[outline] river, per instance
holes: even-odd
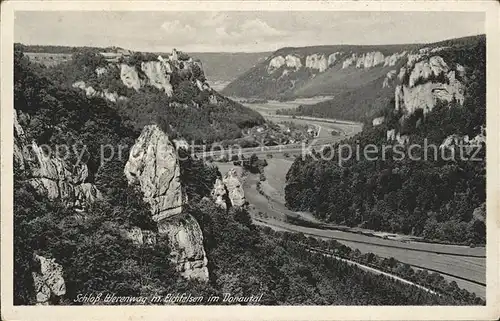
[[[414,242],[415,238],[402,235],[395,235],[393,240],[380,237],[385,234],[361,229],[350,229],[346,227],[315,228],[290,223],[285,217],[299,217],[304,220],[314,222],[314,217],[309,213],[295,212],[288,209],[285,205],[284,196],[285,176],[293,161],[293,155],[287,155],[291,151],[296,152],[293,147],[287,151],[267,151],[265,155],[271,154],[273,158],[267,158],[268,166],[265,170],[266,181],[261,183],[263,195],[258,192],[256,186],[259,179],[257,175],[248,175],[244,183],[245,196],[250,205],[250,211],[255,224],[270,227],[277,230],[299,232],[322,239],[335,239],[344,244],[363,253],[371,253],[388,258],[393,257],[416,268],[420,268],[438,272],[449,281],[454,281],[461,287],[484,299],[486,295],[486,251],[484,247],[468,248],[470,247],[430,243]],[[302,117],[296,118],[286,117],[286,121],[319,126],[323,129],[317,137],[319,143],[330,144],[355,134],[362,129],[362,124],[332,119],[321,119],[309,117]],[[243,104],[262,113],[267,120],[278,121],[284,117],[273,114],[274,103],[266,104]],[[232,164],[217,163],[223,175],[232,165]],[[341,135],[331,135],[332,130],[338,131]],[[291,103],[289,107],[295,107],[297,103]],[[282,102],[279,107],[283,108]]]

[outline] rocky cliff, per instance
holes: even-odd
[[[143,55],[140,53],[127,59],[115,60],[108,60],[106,65],[95,68],[95,73],[90,77],[98,80],[91,79],[90,83],[94,83],[99,88],[95,88],[84,79],[80,79],[72,84],[73,88],[83,89],[88,97],[101,97],[113,102],[120,100],[124,100],[128,97],[119,94],[115,91],[109,89],[107,82],[119,80],[124,87],[138,91],[142,88],[147,87],[154,87],[163,92],[170,98],[174,95],[175,85],[183,81],[189,81],[198,85],[199,91],[213,92],[205,78],[201,61],[182,54],[180,59],[178,53],[175,48],[170,56],[163,57],[161,54],[154,58],[150,55]]]
[[[455,100],[462,105],[464,101],[464,83],[465,71],[464,67],[457,63],[450,66],[444,60],[441,56],[431,55],[433,56],[423,56],[415,62],[408,60],[408,64],[399,71],[401,82],[395,89],[395,106],[396,110],[400,110],[405,114],[411,114],[418,109],[423,109],[424,114],[430,112],[438,101],[448,102]]]
[[[89,171],[86,164],[73,165],[64,159],[53,155],[54,151],[47,148],[43,149],[34,141],[29,140],[18,120],[17,111],[14,109],[14,164],[21,171],[21,175],[27,183],[31,185],[38,194],[51,200],[58,200],[63,204],[77,211],[84,211],[90,204],[103,197],[95,185],[87,181],[89,175]],[[36,302],[40,305],[48,305],[55,299],[62,297],[66,293],[65,282],[63,275],[63,267],[51,259],[34,254],[35,266],[40,267],[32,273]]]
[[[338,64],[343,70],[352,66],[361,69],[367,69],[378,66],[386,67],[387,66],[394,66],[403,58],[407,55],[407,51],[398,52],[385,56],[379,51],[372,51],[363,53],[364,48],[360,47],[361,52],[350,52],[339,51],[331,53],[315,53],[308,55],[293,54],[283,55],[277,55],[269,60],[267,68],[267,73],[271,75],[279,69],[283,68],[297,71],[302,68],[311,70],[314,73],[322,73]]]
[[[210,86],[205,76],[202,62],[176,50],[170,55],[161,55],[149,53],[135,52],[128,56],[110,59],[95,52],[82,51],[66,64],[62,64],[47,71],[50,77],[57,80],[61,86],[75,88],[76,92],[80,91],[90,98],[96,98],[94,104],[108,104],[117,109],[122,117],[129,118],[134,129],[140,131],[146,124],[158,123],[170,126],[175,135],[199,144],[209,144],[226,139],[242,138],[244,129],[263,124],[265,120],[259,113],[221,95]]]
[[[227,209],[231,204],[228,196],[228,192],[226,186],[220,178],[217,178],[214,184],[214,186],[211,192],[212,199],[214,200],[215,204],[224,209]]]
[[[305,115],[323,112],[326,117],[336,117],[331,111],[351,110],[357,105],[373,109],[377,102],[374,98],[381,92],[385,95],[384,101],[371,117],[365,117],[366,125],[360,133],[343,141],[353,148],[364,148],[374,144],[385,150],[387,143],[399,145],[388,158],[364,156],[341,163],[333,160],[306,158],[296,160],[288,171],[285,192],[286,203],[289,208],[298,211],[308,210],[319,219],[347,225],[423,237],[429,240],[443,240],[465,244],[484,244],[486,231],[484,223],[485,212],[483,206],[486,196],[486,49],[486,40],[484,36],[452,40],[407,51],[404,57],[382,75],[384,81],[339,95],[327,103],[297,109]],[[358,64],[352,59],[347,62],[348,68],[363,68],[366,61],[374,73],[383,64],[377,54]],[[325,178],[335,172],[336,182],[331,188],[317,188],[325,185]]]
[[[464,105],[466,87],[469,81],[465,66],[458,62],[459,55],[453,55],[451,49],[446,47],[437,47],[433,48],[425,47],[414,54],[409,55],[405,65],[387,75],[384,85],[390,81],[395,87],[394,92],[394,107],[395,113],[400,115],[399,125],[403,125],[410,116],[421,110],[423,116],[431,112],[439,102],[453,108],[458,108]],[[409,139],[407,135],[401,135],[396,128],[390,128],[387,132],[387,141],[396,141],[402,144],[408,143]],[[472,144],[484,142],[484,133],[477,133],[470,141],[468,136],[460,137],[461,143]],[[457,141],[457,137],[451,135],[444,140],[441,146],[447,146]],[[375,126],[380,125],[384,120],[378,117],[371,122]],[[470,71],[475,66],[469,66]],[[456,104],[447,104],[452,102]]]
[[[74,88],[84,90],[87,97],[100,97],[112,102],[116,102],[120,100],[125,100],[128,99],[124,96],[119,95],[115,92],[110,92],[106,89],[105,89],[101,91],[96,90],[94,87],[86,84],[85,81],[78,81],[72,84],[73,89]],[[96,73],[99,74],[98,69],[96,69]]]
[[[243,183],[243,171],[241,167],[234,167],[227,172],[222,179],[217,178],[214,184],[211,194],[212,198],[216,204],[222,208],[227,209],[232,207],[239,208],[244,208],[247,204],[246,199],[244,194]]]
[[[82,164],[72,165],[62,158],[58,158],[54,150],[44,149],[39,146],[34,140],[30,141],[18,121],[17,111],[14,111],[14,161],[16,165],[23,172],[23,176],[30,185],[41,195],[53,200],[59,200],[71,207],[79,210],[83,209],[90,203],[101,197],[99,190],[91,183],[87,181],[89,172],[86,164]]]
[[[380,79],[397,66],[402,64],[414,46],[410,45],[402,46],[327,46],[296,48],[285,48],[279,50],[231,83],[223,90],[223,94],[242,97],[280,98],[308,97],[318,95],[332,95],[348,87],[355,87],[374,80]]]
[[[184,202],[180,179],[179,180],[180,168],[175,148],[165,133],[157,125],[151,125],[145,127],[130,152],[129,159],[125,167],[124,172],[130,184],[138,184],[143,192],[145,201],[150,204],[154,220],[159,221],[165,218],[181,213]]]
[[[245,97],[255,97],[271,99],[290,99],[302,97],[333,95],[332,99],[312,105],[304,105],[292,112],[301,115],[345,119],[359,121],[371,121],[379,111],[395,99],[397,109],[409,114],[420,108],[428,112],[440,101],[448,102],[455,99],[459,104],[463,103],[467,69],[465,64],[458,61],[468,59],[453,54],[456,50],[484,40],[484,35],[456,39],[430,44],[423,44],[375,46],[324,46],[281,49],[274,53],[265,61],[255,67],[227,86],[223,93],[229,95]]]
[[[167,96],[171,97],[173,94],[173,88],[171,83],[171,79],[174,74],[186,80],[200,80],[203,76],[201,63],[190,58],[189,60],[181,62],[177,60],[164,59],[162,56],[158,56],[157,61],[149,61],[141,62],[140,69],[123,63],[120,66],[120,78],[125,86],[137,90],[147,85],[152,86],[162,91],[164,91]],[[206,85],[208,90],[210,89],[207,83]],[[198,74],[197,75],[195,69],[196,69]]]
[[[66,292],[66,285],[63,276],[63,269],[60,264],[56,263],[54,259],[50,259],[34,254],[33,260],[38,268],[32,274],[36,296],[37,305],[49,305],[51,299],[62,297]]]
[[[187,200],[180,181],[180,166],[175,147],[167,135],[156,125],[150,125],[145,127],[130,152],[129,159],[125,167],[124,172],[130,184],[139,185],[145,200],[151,207],[152,219],[157,222],[159,233],[165,234],[169,237],[172,254],[172,260],[177,266],[179,272],[187,278],[192,278],[207,281],[208,277],[207,260],[203,244],[203,237],[201,229],[197,221],[191,215],[183,213],[183,207]]]
[[[242,207],[246,205],[246,201],[242,184],[243,178],[242,179],[243,174],[242,169],[236,167],[229,170],[225,175],[222,181],[226,188],[228,197],[232,206],[235,207]]]

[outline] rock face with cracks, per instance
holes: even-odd
[[[175,148],[165,133],[157,125],[149,125],[144,128],[141,134],[132,148],[124,172],[130,184],[139,184],[144,195],[144,200],[151,205],[152,216],[155,221],[159,221],[165,218],[181,213],[184,202],[180,179],[180,167]]]
[[[228,194],[226,187],[220,178],[217,178],[214,184],[214,186],[211,193],[213,199],[216,205],[217,205],[224,209],[227,209],[227,200],[229,199]]]
[[[165,67],[167,62],[155,61],[150,61],[141,63],[141,69],[145,74],[149,80],[149,84],[163,91],[170,97],[173,95],[173,90],[172,86],[170,82],[170,74],[167,72],[172,69]]]
[[[37,305],[49,305],[50,299],[54,297],[62,297],[66,292],[66,288],[65,281],[63,277],[63,269],[60,264],[56,263],[54,259],[49,259],[35,254],[34,257],[35,264],[38,268],[32,274],[33,279]]]
[[[232,207],[242,207],[246,205],[246,201],[243,188],[242,179],[242,173],[241,168],[232,168],[227,172],[222,181],[226,188],[230,202]]]
[[[63,159],[58,158],[51,155],[45,151],[34,141],[30,142],[18,120],[16,110],[14,113],[14,162],[24,174],[26,180],[36,191],[39,195],[44,196],[51,200],[59,200],[68,206],[77,209],[83,209],[89,204],[102,197],[100,191],[96,188],[94,184],[87,182],[89,174],[88,168],[86,164],[79,164],[72,166]]]
[[[172,54],[165,58],[160,55],[156,59],[149,57],[142,61],[129,62],[108,61],[107,65],[96,68],[95,72],[98,82],[103,75],[118,72],[117,80],[120,80],[125,87],[139,91],[147,86],[154,87],[163,92],[169,97],[173,97],[175,92],[173,78],[177,79],[177,84],[180,81],[189,81],[197,85],[200,91],[213,92],[205,78],[201,61],[182,54],[182,60],[178,56],[179,53],[175,49]],[[98,90],[87,84],[90,82],[83,79],[73,83],[73,87],[85,91],[87,97],[101,97],[107,100],[115,103],[119,100],[125,100],[129,97],[117,95],[118,93],[106,89]]]
[[[178,270],[184,277],[207,281],[209,276],[208,272],[206,255],[203,245],[203,237],[201,229],[197,221],[190,215],[183,212],[183,207],[187,200],[183,192],[180,180],[180,166],[174,145],[166,134],[156,125],[150,125],[145,127],[131,150],[128,162],[125,167],[124,172],[130,184],[135,184],[139,185],[145,200],[151,207],[152,219],[157,222],[159,233],[168,235],[172,253],[172,260],[176,265]],[[141,237],[137,237],[137,242],[140,242]]]
[[[396,110],[402,110],[404,114],[412,114],[418,109],[423,109],[424,114],[431,111],[439,101],[450,102],[455,99],[461,106],[464,102],[465,85],[459,80],[464,76],[463,67],[459,65],[452,68],[439,56],[433,56],[417,62],[409,68],[401,68],[399,79],[407,78],[409,82],[396,86],[395,91],[395,106]]]
[[[79,164],[73,166],[62,159],[52,156],[43,149],[34,141],[29,140],[18,120],[17,111],[14,111],[14,164],[22,171],[25,181],[32,186],[37,194],[52,200],[58,200],[70,208],[81,211],[86,209],[88,205],[103,197],[94,184],[87,182],[89,171],[86,164]],[[54,298],[62,297],[66,292],[65,281],[63,277],[63,267],[54,260],[34,254],[34,265],[38,267],[32,273],[33,283],[37,305],[49,305]]]

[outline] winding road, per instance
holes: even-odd
[[[362,253],[371,253],[388,258],[392,257],[417,269],[426,269],[432,272],[438,272],[448,281],[454,281],[461,287],[484,299],[486,298],[486,251],[484,247],[473,248],[462,246],[396,240],[379,237],[372,233],[365,233],[360,229],[351,229],[343,227],[314,227],[292,224],[286,217],[301,217],[310,220],[312,216],[305,213],[300,213],[289,210],[284,204],[283,196],[279,192],[262,195],[257,190],[258,175],[249,174],[243,185],[246,198],[250,205],[250,210],[255,224],[270,227],[276,230],[298,232],[321,239],[334,239]],[[316,125],[322,128],[314,146],[319,147],[330,144],[353,135],[362,129],[362,124],[331,119],[323,119],[308,117],[293,117],[263,113],[265,118],[275,122],[284,118],[288,121],[292,121],[302,124]],[[302,153],[302,147],[299,143],[298,146],[289,145],[279,148],[271,148],[263,150],[255,149],[244,149],[243,154],[273,155],[273,159],[266,159],[271,165],[286,153]],[[285,176],[292,161],[288,161],[288,166],[281,163],[274,164],[274,175]],[[281,189],[283,195],[284,176],[274,180],[275,190]],[[223,174],[233,165],[218,163],[220,169]],[[338,131],[340,135],[331,135],[332,130]],[[261,103],[258,108],[253,108],[262,113]],[[251,109],[253,104],[247,104]]]
[[[325,251],[319,251],[314,249],[310,249],[311,252],[319,253],[321,254],[335,259],[346,263],[350,265],[354,265],[363,270],[374,274],[383,275],[399,282],[405,283],[405,284],[417,287],[433,294],[439,295],[437,292],[408,280],[400,277],[396,275],[385,272],[363,264],[350,260],[339,257]]]
[[[385,239],[349,231],[332,229],[323,229],[292,224],[283,219],[286,215],[297,217],[297,213],[288,209],[278,202],[262,195],[256,190],[257,176],[249,175],[244,184],[245,196],[251,205],[250,210],[254,219],[255,224],[283,231],[298,232],[321,239],[334,239],[347,246],[362,253],[371,253],[388,258],[392,257],[415,268],[426,269],[432,272],[437,272],[450,282],[455,281],[461,287],[484,299],[486,295],[486,259],[485,248],[472,248],[461,246],[416,242],[404,243],[400,241]],[[262,218],[258,213],[265,213],[269,218]]]

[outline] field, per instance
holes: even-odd
[[[268,226],[276,230],[298,232],[324,239],[335,239],[345,245],[358,250],[362,253],[373,253],[382,257],[388,258],[392,257],[400,261],[408,264],[414,267],[438,272],[449,282],[455,281],[459,287],[474,293],[481,298],[486,298],[486,288],[484,285],[486,282],[486,258],[478,258],[464,257],[447,254],[438,254],[411,249],[388,247],[384,244],[382,244],[384,240],[371,237],[367,240],[370,243],[360,243],[363,236],[345,232],[328,230],[322,230],[294,225],[281,221],[270,219],[263,220],[259,218],[256,224],[263,226]]]
[[[239,52],[235,53],[221,52],[191,52],[188,54],[196,59],[200,59],[203,65],[203,68],[206,76],[209,81],[222,81],[227,83],[224,86],[235,79],[240,76],[246,71],[262,61],[271,53],[269,52],[253,52],[249,53]],[[219,88],[212,87],[217,90],[221,90],[223,88]]]
[[[258,192],[256,186],[259,179],[257,175],[248,175],[244,183],[245,196],[250,204],[250,211],[256,224],[272,227],[274,229],[298,232],[324,239],[335,239],[346,245],[363,253],[370,252],[386,258],[393,257],[416,268],[422,268],[440,273],[449,281],[455,281],[460,287],[468,290],[483,298],[487,295],[485,285],[486,281],[486,267],[485,248],[472,248],[461,246],[446,245],[418,242],[402,242],[379,237],[361,234],[363,232],[370,232],[355,229],[351,231],[323,228],[317,228],[293,224],[288,221],[286,217],[300,217],[302,221],[317,222],[310,213],[295,212],[286,208],[284,204],[284,190],[285,176],[293,160],[275,156],[267,159],[268,165],[265,169],[266,181],[260,182],[264,195]],[[233,164],[217,163],[221,172],[226,172]]]
[[[264,170],[266,180],[260,182],[260,193],[257,187],[259,180],[258,175],[251,174],[247,176],[244,184],[245,196],[250,205],[250,211],[256,224],[272,227],[274,229],[291,231],[326,239],[335,239],[346,245],[363,253],[371,253],[388,258],[393,257],[416,268],[420,268],[438,272],[449,281],[454,281],[462,288],[475,293],[484,299],[486,295],[486,259],[485,248],[472,248],[461,246],[416,242],[416,238],[402,235],[388,235],[374,231],[320,223],[309,213],[291,211],[285,205],[284,190],[286,174],[292,163],[294,154],[300,154],[300,151],[295,153],[289,152],[293,156],[285,157],[283,153],[272,153],[272,159],[265,153],[257,153],[260,158],[266,158],[268,165]],[[292,121],[302,125],[313,124],[322,128],[317,139],[323,143],[331,143],[353,135],[362,129],[362,124],[337,120],[308,117],[295,117],[275,115],[274,111],[279,108],[289,108],[294,106],[294,102],[273,102],[244,105],[262,113],[267,120],[278,122],[283,120]],[[217,163],[222,173],[234,166],[230,163]],[[331,130],[337,131],[338,135],[332,135]],[[390,239],[383,239],[384,234]]]
[[[37,53],[25,52],[24,54],[29,57],[30,61],[34,61],[35,62],[40,63],[48,67],[56,65],[63,62],[69,61],[71,58],[71,54],[57,53]]]
[[[268,100],[267,103],[245,103],[246,98],[233,97],[229,97],[236,101],[243,102],[242,104],[259,112],[265,115],[271,115],[275,114],[277,109],[284,109],[295,108],[301,105],[313,105],[317,103],[329,100],[333,98],[332,96],[315,96],[317,97],[305,98],[298,98],[293,100],[281,102],[276,100]]]
[[[393,257],[398,260],[413,266],[439,272],[448,280],[457,282],[460,287],[476,293],[479,296],[485,298],[486,292],[485,286],[477,283],[486,284],[486,261],[484,248],[471,248],[455,246],[414,242],[410,243],[404,243],[361,234],[330,229],[322,229],[297,225],[286,222],[286,216],[297,216],[299,213],[288,210],[278,202],[273,201],[258,193],[255,188],[256,178],[254,182],[249,176],[244,185],[246,198],[252,206],[251,211],[262,224],[280,230],[287,230],[326,239],[335,239],[346,245],[363,253],[370,252],[386,258]],[[259,217],[259,212],[267,213],[265,218]],[[304,213],[300,213],[303,219],[308,218]]]
[[[268,164],[264,169],[266,180],[261,182],[262,189],[264,193],[273,199],[277,202],[284,205],[285,201],[285,194],[284,189],[286,182],[285,178],[288,171],[294,160],[275,157],[276,158],[267,158],[266,160]]]
[[[214,80],[216,81],[209,80],[207,81],[211,88],[217,91],[221,91],[229,82],[230,81]]]

